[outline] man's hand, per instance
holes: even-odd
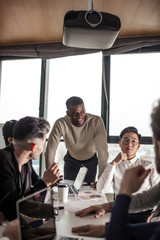
[[[94,188],[92,189],[96,190],[96,187],[97,181],[93,182],[90,186],[90,188]]]
[[[44,173],[42,180],[44,181],[47,187],[54,185],[59,179],[60,175],[59,169],[57,163],[53,163]]]
[[[9,222],[3,232],[3,236],[7,237],[11,240],[18,240],[20,239],[19,226],[19,222],[17,218],[16,220]]]
[[[151,220],[153,217],[154,213],[153,211],[149,217],[148,217],[146,222],[148,223],[152,221]]]
[[[101,237],[105,235],[105,225],[84,225],[86,226],[73,227],[72,230],[73,233],[77,233],[80,236],[86,236],[97,237]]]
[[[99,218],[99,217],[104,215],[107,212],[111,211],[111,207],[110,203],[106,203],[104,204],[98,205],[94,205],[79,211],[74,214],[77,216],[82,217],[86,216],[86,215],[91,213],[95,213],[95,218]]]
[[[144,181],[146,177],[147,177],[151,170],[152,169],[149,169],[145,170],[143,166],[139,165],[140,166],[134,167],[125,171],[121,184],[120,190],[119,193],[121,194],[125,194],[130,196],[130,195],[138,190]]]
[[[110,164],[113,165],[118,165],[120,162],[125,161],[127,160],[127,156],[126,153],[120,152],[116,157]]]
[[[63,179],[63,175],[60,175],[58,181],[57,179],[56,185],[58,185]]]

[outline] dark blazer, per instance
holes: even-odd
[[[14,152],[13,145],[11,144],[5,148],[0,150],[0,209],[8,220],[12,220],[16,218],[17,214],[16,213],[16,201],[24,196],[40,190],[47,187],[46,186],[46,185],[36,173],[33,168],[32,165],[32,160],[22,166],[22,170],[20,174],[19,172],[18,165],[15,153]]]
[[[129,196],[121,194],[117,195],[116,199],[112,212],[110,223],[106,223],[106,240],[156,240],[160,239],[160,222],[143,223],[133,224],[128,224],[128,212],[129,206],[131,199]]]

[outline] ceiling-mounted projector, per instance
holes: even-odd
[[[98,10],[80,11],[75,11],[73,10],[66,13],[64,18],[63,33],[63,44],[70,47],[84,48],[93,49],[106,49],[111,48],[118,35],[121,25],[120,19],[116,16],[108,13],[102,12],[96,11]]]

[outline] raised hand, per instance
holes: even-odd
[[[120,162],[128,160],[127,159],[127,154],[122,152],[120,152],[116,157],[110,164],[115,165],[119,164]]]
[[[56,182],[59,180],[60,174],[60,173],[57,163],[53,163],[44,173],[42,180],[44,181],[47,186],[48,187],[53,185],[57,183]]]
[[[97,181],[93,182],[90,186],[90,188],[94,188],[92,189],[96,190],[96,187]]]
[[[130,195],[138,190],[144,181],[146,177],[147,177],[151,170],[151,169],[144,170],[146,169],[143,166],[139,165],[139,166],[131,168],[125,171],[121,184],[121,187],[119,193],[121,194],[125,194],[130,196]]]

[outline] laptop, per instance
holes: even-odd
[[[57,236],[56,230],[55,217],[53,205],[53,196],[52,189],[50,188],[46,188],[44,189],[21,199],[17,201],[17,216],[19,220],[20,235],[20,239],[23,240],[76,240],[81,239],[83,238],[75,237],[69,237]]]
[[[78,193],[80,190],[83,183],[88,170],[86,167],[82,166],[79,170],[79,171],[74,182],[74,184],[68,184],[69,190],[69,194],[79,195],[78,194]]]

